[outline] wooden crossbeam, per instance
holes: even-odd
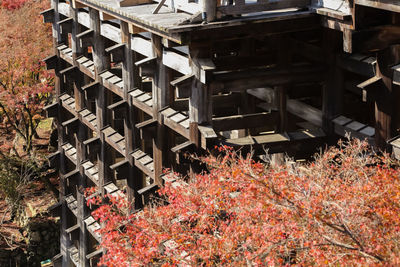
[[[100,148],[100,139],[97,135],[96,137],[91,138],[84,141],[83,144],[86,148],[86,153],[90,155],[97,154]]]
[[[62,202],[58,202],[55,204],[51,205],[48,209],[48,212],[52,215],[50,216],[56,217],[60,217],[61,215]]]
[[[70,186],[71,184],[71,180],[75,180],[76,181],[79,177],[79,170],[74,170],[64,175],[63,178],[67,181],[67,185]]]
[[[71,0],[72,2],[72,7],[76,9],[80,8],[84,8],[88,6],[84,4],[75,0]]]
[[[93,37],[94,31],[90,29],[76,35],[76,37],[78,40],[81,48],[84,48],[92,45],[93,39]]]
[[[46,106],[43,108],[46,113],[47,117],[49,118],[53,117],[57,117],[58,115],[58,103],[56,102],[57,103],[50,104]]]
[[[362,90],[362,100],[363,102],[372,101],[379,93],[380,89],[384,86],[382,78],[377,76],[375,76],[371,78],[356,86]]]
[[[45,10],[39,13],[43,16],[43,23],[53,23],[55,18],[55,13],[54,8],[50,8],[50,9]]]
[[[44,58],[46,59],[41,60],[45,63],[48,70],[52,69],[56,69],[57,67],[58,59],[57,55],[53,55],[48,57]]]
[[[73,18],[67,18],[63,20],[57,22],[58,25],[60,25],[60,30],[62,34],[64,34],[71,33],[72,31]]]
[[[214,144],[214,140],[218,137],[214,130],[212,126],[208,125],[198,125],[198,129],[200,133],[200,144],[202,149],[206,150],[209,145],[210,142]]]
[[[115,63],[119,63],[123,61],[125,58],[125,44],[116,44],[104,50],[110,54],[111,60],[111,61]]]
[[[66,228],[66,232],[69,236],[70,240],[74,240],[78,239],[79,235],[79,232],[80,228],[79,224],[75,224],[74,226],[70,227],[67,229]]]
[[[143,122],[136,124],[135,126],[140,132],[140,137],[143,139],[149,139],[155,137],[156,127],[158,123],[156,119],[150,119]]]
[[[139,66],[139,75],[142,76],[147,76],[152,77],[154,74],[155,69],[156,65],[156,57],[149,57],[151,58],[146,58],[142,60],[135,62],[135,64],[138,68]]]
[[[180,77],[170,82],[171,85],[175,87],[176,92],[176,96],[180,98],[184,98],[189,97],[190,93],[190,90],[192,86],[193,78],[196,76],[193,74],[189,74]]]
[[[354,31],[348,31],[343,35],[344,47],[344,51],[350,53],[372,51],[379,50],[383,50],[391,45],[398,44],[400,37],[400,26],[390,25],[383,25],[369,28],[364,30]]]
[[[64,82],[65,83],[68,81],[67,77],[72,80],[74,80],[76,77],[78,73],[78,68],[75,66],[71,66],[67,68],[60,71],[59,73],[63,76]]]
[[[147,186],[141,189],[137,192],[141,198],[142,203],[142,206],[146,205],[150,200],[152,196],[156,194],[156,193],[159,188],[157,184],[154,184]]]
[[[86,259],[90,260],[91,259],[96,257],[100,257],[102,254],[103,253],[103,249],[97,249],[97,250],[93,252],[86,255]]]
[[[120,6],[118,7],[124,7],[133,6],[141,4],[151,3],[153,1],[151,0],[115,0],[116,4]]]
[[[50,168],[58,168],[60,163],[60,151],[55,151],[57,152],[51,153],[51,154],[47,156],[47,160]]]
[[[100,85],[99,82],[95,81],[90,83],[89,84],[84,86],[81,88],[85,93],[86,100],[87,99],[93,99],[97,94],[99,86]]]
[[[110,165],[110,169],[114,171],[117,180],[123,179],[127,179],[127,176],[129,172],[129,160],[125,159],[122,160],[112,165]]]
[[[112,113],[112,117],[114,120],[117,119],[126,118],[127,114],[127,112],[128,104],[126,100],[121,100],[107,107]]]
[[[277,112],[264,112],[260,113],[241,115],[236,115],[223,117],[213,118],[212,122],[213,128],[217,131],[224,131],[238,129],[244,129],[260,127],[265,126],[270,126],[277,125],[279,117]]]
[[[75,117],[71,119],[61,123],[61,124],[66,130],[66,134],[75,133],[77,130],[78,125],[79,121],[79,118],[77,117]]]

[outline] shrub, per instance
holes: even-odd
[[[400,264],[400,185],[398,168],[388,155],[376,156],[366,143],[354,140],[340,143],[317,156],[314,162],[302,164],[287,161],[286,165],[278,168],[253,161],[250,156],[243,157],[229,148],[220,148],[222,155],[217,157],[209,156],[202,161],[208,166],[209,172],[198,175],[186,184],[178,176],[176,182],[168,183],[159,192],[168,201],[167,205],[152,205],[139,212],[129,214],[125,212],[128,204],[125,200],[110,197],[110,203],[102,206],[93,212],[93,216],[105,225],[99,232],[103,236],[101,245],[107,252],[102,258],[102,264],[110,266],[142,266],[146,265],[167,266],[227,266],[311,265],[371,265]],[[90,200],[100,205],[100,198]]]

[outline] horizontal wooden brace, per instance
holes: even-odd
[[[58,56],[57,55],[54,55],[47,57],[45,59],[41,60],[45,63],[48,70],[52,69],[56,69],[57,67],[58,60]]]
[[[208,125],[198,125],[198,129],[200,133],[200,144],[202,149],[206,150],[210,144],[210,143],[213,144],[215,139],[218,137],[214,130],[212,126]]]
[[[195,75],[193,74],[189,74],[178,78],[170,82],[171,85],[175,87],[177,97],[182,98],[189,97],[192,85],[193,80],[195,77]]]
[[[62,20],[56,23],[59,25],[60,25],[60,29],[62,34],[71,33],[72,31],[72,24],[74,20],[72,19],[74,18],[67,18],[63,20]]]
[[[375,76],[371,78],[356,86],[362,90],[362,102],[373,101],[376,97],[378,93],[379,95],[380,89],[384,88],[384,84],[382,78],[377,76]]]
[[[84,141],[83,144],[86,148],[87,154],[91,155],[96,154],[97,154],[100,148],[100,143],[101,145],[100,139],[97,135],[96,137],[91,138]]]
[[[55,151],[57,152],[51,153],[51,154],[47,156],[47,160],[50,168],[55,168],[57,169],[59,167],[60,163],[60,153],[61,155],[60,151]]]
[[[118,63],[124,61],[125,57],[125,44],[116,44],[112,46],[105,49],[106,52],[110,54],[111,60],[111,62]]]
[[[71,0],[72,2],[72,7],[76,9],[80,8],[84,8],[88,6],[84,4],[75,0]]]
[[[103,249],[97,249],[97,250],[93,252],[86,255],[86,259],[90,260],[91,259],[96,257],[100,257],[102,254],[103,253]]]
[[[55,13],[54,8],[50,8],[50,9],[45,10],[39,13],[43,16],[43,23],[53,23],[55,19]]]
[[[275,112],[263,112],[261,113],[250,114],[240,115],[236,115],[223,117],[213,118],[212,123],[214,130],[219,131],[224,131],[238,129],[244,129],[275,125],[278,123],[278,119],[279,115]]]
[[[53,117],[57,117],[58,115],[58,103],[56,102],[57,103],[50,104],[46,106],[43,108],[46,113],[47,117],[49,118]]]
[[[150,199],[151,201],[151,196],[156,194],[159,188],[157,184],[153,184],[148,186],[147,186],[141,189],[137,192],[141,198],[142,203],[140,203],[144,206],[149,203]]]
[[[186,152],[191,153],[195,151],[196,147],[194,143],[190,141],[185,141],[187,142],[182,143],[171,148],[171,151],[174,153],[184,153]]]
[[[89,29],[76,35],[77,38],[79,42],[81,48],[84,48],[93,45],[93,37],[94,31]]]
[[[74,240],[78,239],[79,237],[80,228],[79,224],[77,224],[65,230],[67,234],[68,234],[71,241]]]
[[[154,73],[156,66],[156,57],[149,57],[151,58],[146,58],[142,60],[135,62],[135,64],[138,68],[139,66],[139,75],[143,77],[143,76],[147,76],[151,77],[155,74]]]
[[[62,202],[57,202],[57,203],[52,205],[48,208],[48,212],[49,212],[51,216],[55,217],[59,217],[61,216]]]
[[[63,179],[66,180],[67,185],[68,187],[71,186],[71,181],[75,181],[75,183],[74,183],[75,185],[80,176],[79,170],[74,170],[70,172],[64,175],[63,174]]]
[[[66,130],[66,134],[72,134],[76,132],[78,127],[79,119],[80,118],[76,117],[69,120],[62,122],[61,124]]]
[[[94,98],[97,94],[99,87],[99,82],[95,81],[86,85],[81,88],[85,93],[85,97],[88,99],[90,99]]]
[[[67,77],[71,80],[75,78],[78,73],[78,69],[79,70],[76,66],[71,66],[67,68],[60,71],[59,73],[62,75],[63,75],[64,83],[67,83]]]
[[[156,127],[158,123],[157,120],[153,119],[150,119],[143,122],[136,124],[135,126],[140,132],[140,138],[143,139],[147,139],[155,137]]]
[[[128,105],[126,100],[122,100],[108,106],[107,108],[112,111],[112,116],[114,120],[116,119],[127,118],[127,111]]]

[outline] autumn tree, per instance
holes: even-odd
[[[318,156],[312,163],[300,164],[288,160],[284,166],[278,168],[252,160],[250,156],[244,157],[226,147],[219,148],[223,155],[203,158],[203,162],[207,164],[209,172],[198,175],[192,180],[187,181],[172,173],[170,180],[159,192],[163,201],[155,202],[141,211],[131,214],[126,213],[128,203],[123,199],[116,199],[110,196],[109,203],[101,205],[92,215],[104,225],[99,232],[102,236],[101,246],[106,250],[100,263],[110,266],[203,266],[270,266],[295,264],[300,266],[321,265],[350,266],[357,265],[400,265],[400,175],[397,163],[392,162],[388,155],[376,156],[366,143],[354,140],[350,142],[342,142]],[[90,202],[102,203],[100,198],[92,198]]]
[[[10,127],[23,139],[25,144],[25,150],[29,152],[32,147],[32,139],[36,132],[36,128],[42,117],[42,108],[49,100],[50,94],[52,90],[53,79],[51,73],[46,70],[41,60],[50,54],[52,44],[50,35],[51,31],[46,25],[42,23],[39,13],[48,5],[47,1],[42,0],[38,1],[16,1],[2,0],[0,10],[0,32],[2,33],[0,37],[0,111],[3,118],[3,125]]]

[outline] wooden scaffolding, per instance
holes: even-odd
[[[387,148],[386,141],[395,136],[400,126],[398,98],[400,79],[400,26],[400,5],[391,0],[333,0],[327,1],[287,0],[270,1],[266,0],[74,0],[67,1],[51,0],[52,8],[43,12],[44,21],[52,24],[55,54],[45,59],[47,67],[55,70],[56,102],[45,108],[49,117],[55,117],[58,123],[58,151],[50,156],[50,162],[60,170],[61,252],[53,261],[63,266],[94,266],[103,252],[95,247],[102,237],[95,231],[101,227],[90,215],[91,210],[85,204],[84,188],[96,186],[98,195],[113,194],[128,198],[137,210],[147,203],[150,197],[163,182],[163,167],[183,173],[199,171],[199,166],[185,157],[185,153],[203,153],[217,145],[223,144],[253,152],[255,157],[262,156],[267,148],[278,160],[282,152],[297,158],[304,158],[315,152],[317,148],[349,133],[354,137],[365,139],[381,148]]]

